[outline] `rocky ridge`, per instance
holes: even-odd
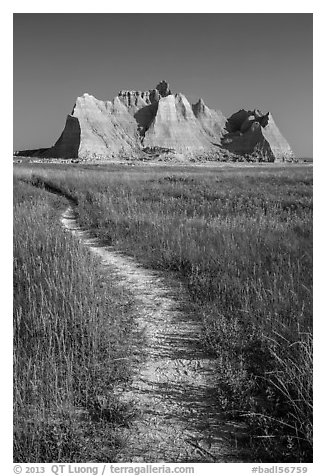
[[[264,114],[257,109],[251,110],[242,109],[227,119],[222,112],[208,108],[202,99],[192,106],[182,93],[173,94],[167,81],[161,81],[155,88],[147,91],[122,90],[112,101],[101,101],[87,93],[77,98],[72,113],[67,116],[64,130],[54,146],[47,149],[20,151],[16,155],[46,158],[81,159],[86,160],[92,159],[133,158],[147,157],[172,156],[195,160],[199,158],[206,160],[261,160],[270,162],[293,159],[293,153],[289,145],[278,129],[270,112]]]

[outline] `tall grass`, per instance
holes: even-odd
[[[274,461],[310,461],[312,457],[312,344],[312,178],[310,169],[303,167],[272,167],[172,169],[135,168],[129,171],[113,168],[108,171],[103,168],[100,173],[91,169],[20,169],[20,174],[31,178],[32,174],[74,196],[78,202],[78,210],[81,223],[93,229],[102,239],[152,267],[176,272],[187,286],[192,303],[203,323],[203,337],[208,349],[216,356],[216,385],[219,403],[223,410],[247,421],[251,436],[250,447],[253,460]]]
[[[129,371],[124,359],[130,344],[130,331],[133,327],[128,299],[113,287],[109,277],[101,277],[97,261],[82,249],[80,244],[61,229],[56,211],[67,204],[27,185],[15,182],[14,224],[14,458],[16,462],[86,461],[112,461],[120,443],[117,436],[117,428],[127,422],[129,409],[121,407],[114,395],[114,386],[128,379]]]

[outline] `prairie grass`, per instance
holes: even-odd
[[[127,423],[131,408],[125,408],[119,404],[114,394],[114,386],[128,380],[129,370],[123,358],[129,351],[130,335],[133,325],[130,300],[114,287],[109,278],[100,275],[97,261],[83,249],[79,243],[61,229],[57,211],[68,205],[64,200],[15,180],[14,185],[14,453],[14,461],[19,462],[58,462],[113,461],[119,445],[118,428]]]
[[[187,168],[147,167],[128,169],[120,167],[17,167],[17,174],[23,179],[57,187],[77,200],[80,223],[94,231],[102,240],[131,255],[150,267],[177,273],[187,286],[191,303],[203,324],[203,339],[208,349],[216,358],[216,386],[220,408],[227,414],[245,420],[248,426],[250,453],[253,461],[309,462],[312,458],[312,170],[304,166],[279,167],[275,165],[255,167]]]

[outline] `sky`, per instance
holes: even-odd
[[[298,157],[313,157],[313,15],[308,13],[226,14],[219,13],[145,14],[83,14],[71,13],[55,14],[15,13],[14,18],[13,92],[14,150],[52,146],[63,131],[67,114],[71,113],[77,97],[86,92],[102,100],[113,99],[120,90],[152,90],[160,80],[167,80],[173,93],[183,92],[192,104],[201,96],[208,107],[221,110],[227,117],[241,108],[248,109],[258,108],[272,113],[276,123]]]

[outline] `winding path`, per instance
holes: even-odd
[[[116,390],[121,401],[133,403],[138,412],[129,428],[122,428],[120,434],[126,442],[124,449],[118,456],[117,462],[240,462],[236,449],[231,447],[227,440],[231,433],[235,433],[237,429],[233,422],[226,423],[218,415],[214,376],[214,361],[207,356],[200,342],[201,327],[196,318],[186,311],[186,294],[179,282],[167,281],[162,275],[144,268],[133,259],[102,245],[91,233],[80,228],[74,208],[70,206],[63,214],[61,218],[62,225],[74,235],[94,254],[100,257],[102,266],[117,277],[117,283],[134,296],[138,312],[137,321],[139,329],[143,334],[146,356],[140,364],[134,364],[132,383]]]

